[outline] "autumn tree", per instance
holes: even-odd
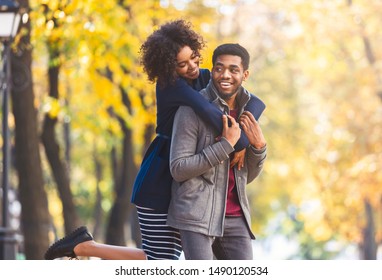
[[[13,84],[11,98],[12,96],[12,110],[15,121],[15,154],[16,166],[18,177],[18,192],[22,207],[21,223],[24,242],[25,255],[27,259],[42,259],[46,249],[49,245],[49,240],[48,236],[50,225],[50,220],[47,197],[44,187],[44,183],[39,146],[38,121],[33,84],[32,65],[31,30],[31,22],[28,20],[21,25],[21,32],[17,41],[16,51],[12,53],[12,70]],[[30,10],[29,1],[22,0],[18,2],[24,12]]]
[[[64,207],[62,207],[66,234],[68,234],[80,225],[79,218],[74,203],[70,183],[70,176],[69,163],[64,157],[64,153],[63,148],[57,138],[56,132],[57,128],[58,118],[55,114],[56,110],[50,110],[45,113],[42,128],[41,138],[50,167],[57,186],[57,189]],[[60,70],[62,62],[64,47],[67,43],[63,34],[65,26],[61,26],[60,19],[65,10],[64,4],[57,2],[42,3],[38,10],[46,18],[46,48],[48,52],[48,95],[51,99],[51,103],[57,103],[60,99],[59,82]]]

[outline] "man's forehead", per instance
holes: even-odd
[[[215,64],[218,65],[216,64],[222,65],[242,67],[242,61],[240,56],[234,55],[225,54],[223,55],[219,55],[216,59]]]

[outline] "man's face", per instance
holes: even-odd
[[[247,78],[249,74],[248,70],[244,70],[243,65],[242,67],[241,57],[233,55],[221,55],[217,57],[215,64],[212,69],[212,80],[214,85],[218,91],[221,98],[225,100],[228,100],[235,97],[243,81]]]

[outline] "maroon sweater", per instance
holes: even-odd
[[[236,185],[235,181],[234,168],[230,168],[229,171],[228,189],[227,193],[226,212],[226,216],[242,216],[242,210],[239,201]],[[238,114],[237,110],[230,110],[230,115],[237,120]],[[233,155],[232,153],[231,158]]]

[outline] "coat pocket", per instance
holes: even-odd
[[[215,183],[215,176],[216,172],[215,167],[211,167],[211,168],[202,174],[201,177],[205,182],[205,184],[212,185],[216,184]],[[212,134],[206,134],[204,140],[203,149],[209,146],[214,144],[216,142]]]
[[[199,179],[197,180],[191,180],[187,181],[176,188],[173,198],[175,207],[174,212],[177,219],[185,221],[192,221],[197,222],[205,220],[211,210],[211,198],[212,192],[211,187],[207,185]]]

